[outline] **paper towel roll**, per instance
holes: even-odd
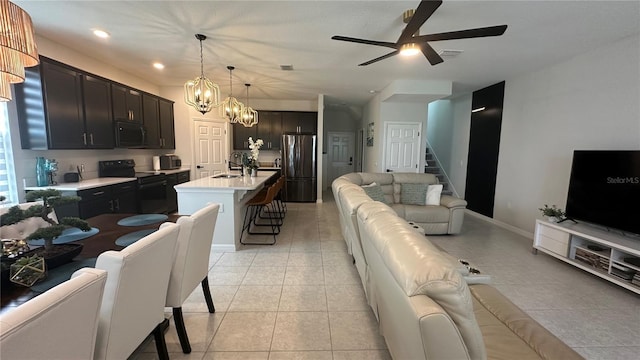
[[[160,157],[158,156],[153,156],[153,170],[155,171],[159,171],[160,169]]]

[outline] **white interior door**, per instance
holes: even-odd
[[[355,134],[351,132],[327,132],[328,140],[328,151],[327,153],[329,161],[329,176],[327,184],[331,184],[333,180],[340,176],[354,171],[355,139]]]
[[[421,123],[401,123],[387,122],[385,125],[385,160],[383,169],[388,172],[418,172],[419,167],[421,135],[420,137]]]
[[[210,176],[227,171],[227,165],[225,160],[227,159],[227,147],[226,122],[210,121],[194,121],[195,151],[195,175],[197,179]]]

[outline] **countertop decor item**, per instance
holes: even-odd
[[[39,256],[34,255],[34,256],[23,257],[17,260],[10,268],[10,281],[17,284],[27,287],[34,285],[37,281],[46,277],[44,258]]]
[[[200,43],[200,56],[201,74],[193,80],[187,81],[184,86],[185,90],[185,102],[189,105],[193,107],[202,114],[209,112],[214,107],[219,106],[219,95],[220,91],[219,86],[204,76],[203,63],[203,53],[202,42],[208,38],[202,34],[196,34],[195,37]]]

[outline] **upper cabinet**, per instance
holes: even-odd
[[[248,138],[251,137],[255,140],[257,137],[256,126],[250,127],[246,127],[238,122],[233,124],[233,146],[235,150],[249,150]]]
[[[267,150],[278,150],[281,148],[280,144],[281,140],[280,140],[282,132],[282,112],[270,111],[260,111],[258,117],[259,121],[257,125],[257,133],[256,137],[263,140],[264,144],[262,149]]]
[[[22,147],[30,149],[55,149],[114,148],[110,90],[109,82],[80,72],[55,61],[43,58],[40,66],[32,69],[27,73],[28,81],[15,87]]]
[[[26,69],[26,82],[14,85],[22,148],[39,150],[52,149],[110,149],[115,147],[114,123],[122,121],[144,123],[148,129],[149,148],[175,149],[173,102],[143,92],[69,66],[45,57],[40,57],[41,65]],[[149,98],[145,103],[143,109],[143,99]]]
[[[143,94],[143,121],[146,131],[146,147],[156,149],[175,149],[175,136],[173,110],[173,102],[151,95]]]
[[[317,131],[317,112],[283,112],[282,119],[282,133],[311,133],[315,134]]]
[[[113,117],[115,121],[123,121],[142,122],[142,94],[138,91],[122,85],[112,84],[111,88],[113,107]]]

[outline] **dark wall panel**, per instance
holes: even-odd
[[[499,150],[505,81],[474,92],[472,99],[472,110],[485,107],[482,111],[472,112],[470,134],[465,196],[469,209],[489,217],[493,217],[494,202]]]

